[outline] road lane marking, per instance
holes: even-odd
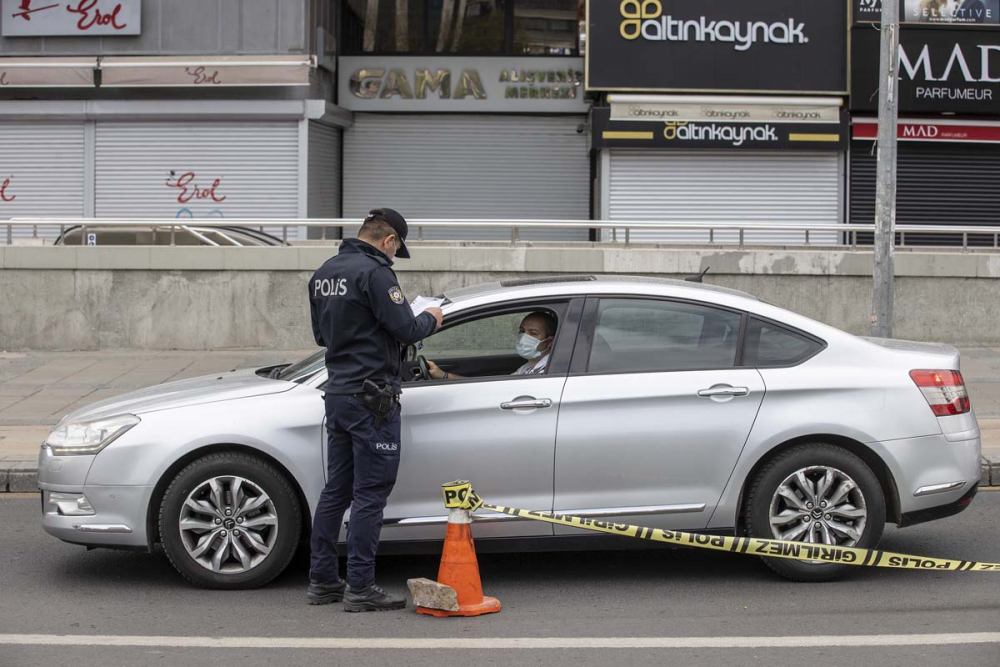
[[[39,500],[40,494],[38,491],[33,493],[0,493],[0,499],[28,499]]]
[[[711,649],[853,647],[938,646],[972,644],[1000,644],[1000,632],[973,632],[966,633],[821,636],[763,636],[703,637],[546,637],[416,638],[241,637],[91,635],[0,634],[0,645],[43,646],[70,646],[253,649],[554,649],[588,648],[593,649],[657,649],[661,648],[690,649],[698,648]]]

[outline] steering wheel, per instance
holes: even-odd
[[[432,379],[430,373],[429,366],[426,359],[423,355],[418,355],[416,358],[419,368],[421,375],[421,380],[426,381]]]

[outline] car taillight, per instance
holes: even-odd
[[[969,412],[971,408],[969,399],[962,375],[959,371],[949,370],[911,370],[910,376],[921,391],[935,415],[941,417],[963,414]]]

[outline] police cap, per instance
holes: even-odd
[[[400,243],[400,247],[395,255],[400,258],[411,258],[405,243],[405,240],[408,234],[408,226],[403,216],[393,209],[387,208],[377,208],[370,211],[366,220],[381,220],[390,226],[395,231]]]

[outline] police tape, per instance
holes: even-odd
[[[960,571],[1000,571],[1000,563],[930,558],[855,547],[843,547],[750,537],[718,536],[638,526],[550,512],[526,510],[487,503],[473,490],[470,481],[458,480],[442,485],[446,509],[465,509],[473,513],[480,508],[521,518],[637,539],[711,550],[811,562],[834,563],[857,566],[923,570]]]

